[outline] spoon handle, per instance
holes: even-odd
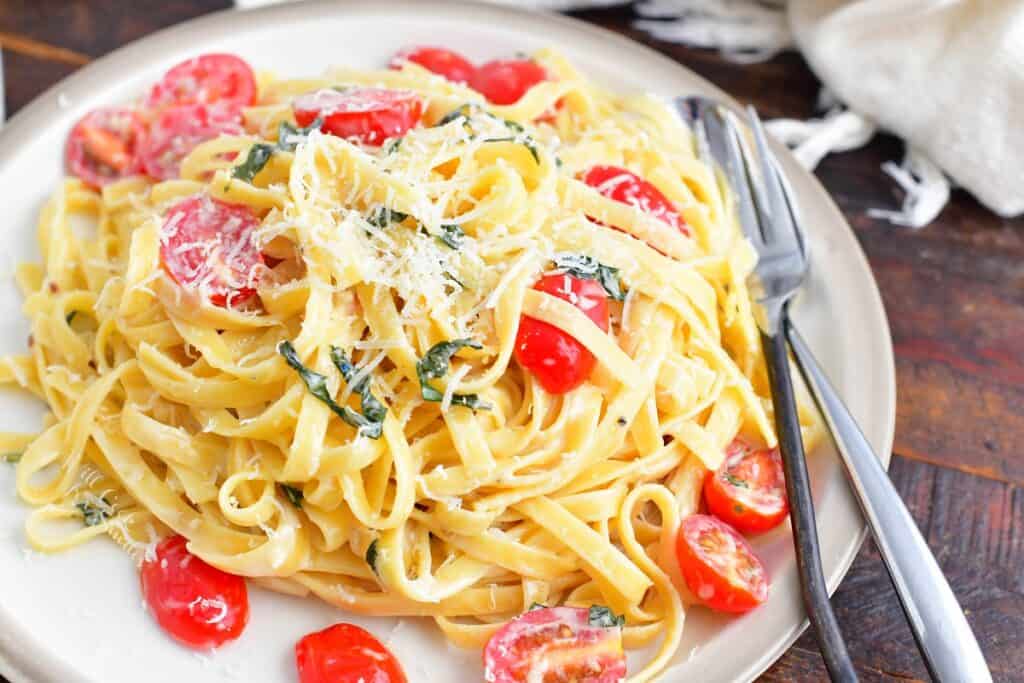
[[[791,322],[786,322],[786,333],[800,369],[830,429],[848,473],[855,494],[870,528],[932,678],[940,683],[989,683],[992,678],[976,639],[950,587],[910,514],[868,442],[818,364],[806,343]]]

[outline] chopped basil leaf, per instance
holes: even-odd
[[[19,452],[10,452],[2,454],[2,458],[4,462],[13,464],[19,462],[23,455],[23,453]]]
[[[723,476],[726,481],[733,486],[740,488],[749,488],[748,484],[745,480],[741,479],[730,473],[726,472]]]
[[[303,492],[301,489],[284,484],[280,484],[280,487],[285,495],[293,506],[297,508],[302,508]]]
[[[362,434],[374,439],[380,438],[382,431],[382,422],[372,422],[362,415],[347,407],[338,405],[331,396],[327,384],[327,377],[305,367],[301,362],[292,344],[288,341],[284,341],[278,347],[279,352],[290,366],[297,372],[311,394],[324,403],[337,415],[348,424],[356,428]]]
[[[299,144],[305,142],[311,132],[315,130],[319,130],[324,121],[321,117],[317,117],[307,127],[297,127],[286,121],[282,121],[279,125],[277,147],[279,150],[293,152]]]
[[[385,154],[390,155],[398,151],[403,141],[403,137],[398,137],[392,139],[387,145],[385,149]]]
[[[441,402],[444,394],[429,384],[432,380],[441,378],[448,372],[450,361],[453,355],[463,348],[481,349],[480,343],[470,339],[456,339],[451,341],[441,342],[430,348],[421,360],[417,364],[417,374],[421,387],[422,398],[431,402]],[[452,405],[458,405],[474,409],[489,409],[488,405],[480,400],[478,394],[453,394],[451,400]]]
[[[286,121],[280,123],[278,129],[278,140],[276,144],[262,143],[254,144],[249,150],[245,160],[240,164],[234,167],[231,174],[233,178],[251,183],[259,172],[264,168],[275,151],[286,151],[293,152],[299,144],[305,141],[311,131],[318,129],[323,122],[321,118],[317,118],[307,127],[297,127]]]
[[[600,283],[610,298],[621,302],[625,298],[618,269],[602,264],[595,259],[586,255],[563,253],[555,256],[554,261],[557,268],[563,269],[573,276],[584,279],[594,279]]]
[[[451,398],[451,405],[463,406],[472,410],[488,410],[492,407],[482,400],[478,394],[462,394],[454,393]]]
[[[269,144],[263,143],[257,143],[250,148],[244,162],[234,167],[231,173],[232,177],[246,182],[251,183],[255,177],[265,166],[274,152],[274,147]]]
[[[366,552],[365,559],[367,563],[375,573],[379,573],[376,564],[378,557],[378,542],[375,538],[369,545]]]
[[[98,525],[106,521],[112,517],[112,508],[106,498],[100,498],[101,505],[95,505],[91,503],[83,501],[76,503],[75,506],[81,513],[85,526],[89,527]]]
[[[528,611],[533,611],[539,609],[545,609],[547,606],[541,603],[535,602],[533,602],[528,609]]]
[[[367,215],[366,219],[368,223],[382,229],[393,223],[398,223],[404,221],[408,216],[407,214],[392,210],[383,206],[378,206]]]
[[[482,114],[492,119],[501,121],[509,130],[518,133],[522,133],[526,130],[522,125],[517,122],[506,119],[501,119],[492,113],[482,109],[479,105],[470,103],[461,105],[444,116],[439,120],[435,127],[439,127],[460,119],[468,119],[477,114]]]
[[[441,273],[446,279],[452,282],[457,285],[462,289],[466,289],[465,284],[460,280],[452,273],[449,271],[445,270]]]
[[[459,225],[451,224],[441,224],[441,234],[437,237],[442,243],[454,250],[460,249],[464,243],[465,237],[465,233]]]
[[[442,117],[434,127],[439,127],[460,119],[468,119],[477,109],[476,105],[468,104],[464,104]]]
[[[602,627],[606,628],[621,627],[625,625],[625,615],[615,615],[610,608],[599,605],[593,605],[589,608],[588,619],[588,623],[592,626]]]
[[[367,374],[352,386],[352,391],[360,396],[362,413],[366,420],[376,426],[372,429],[379,435],[388,409],[370,392],[370,378]],[[330,350],[331,359],[342,375],[346,383],[351,383],[357,373],[355,368],[343,350],[333,345]]]

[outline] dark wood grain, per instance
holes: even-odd
[[[132,0],[128,2],[121,0],[4,0],[0,5],[0,31],[25,37],[94,57],[102,56],[113,49],[162,28],[217,10],[233,6],[230,0],[206,0],[193,2],[185,0]]]
[[[889,471],[951,584],[986,655],[997,680],[1015,680],[1024,670],[1024,652],[1019,647],[1020,634],[1024,632],[1024,516],[1024,496],[1018,486],[896,456]],[[853,659],[869,669],[900,678],[927,678],[927,673],[916,652],[911,631],[902,616],[877,550],[868,542],[833,598],[840,623],[844,626]],[[788,654],[769,673],[768,680],[787,680]],[[814,639],[805,633],[795,647],[815,651]]]
[[[897,361],[898,413],[892,477],[953,585],[998,681],[1024,681],[1024,459],[1017,454],[1024,439],[1024,219],[1005,220],[991,214],[963,192],[957,192],[936,222],[917,232],[868,218],[868,208],[898,206],[901,197],[893,182],[880,172],[880,164],[902,158],[902,144],[882,134],[864,149],[827,158],[816,172],[855,230],[879,284],[890,321]],[[120,2],[116,0],[0,1],[0,43],[4,48],[7,107],[11,113],[85,61],[160,28],[227,6],[226,0]],[[863,681],[910,681],[928,679],[876,549],[868,542],[833,599]],[[764,64],[738,66],[715,53],[656,42],[630,27],[630,9],[578,12],[577,17],[635,38],[676,59],[741,100],[756,105],[765,117],[813,115],[820,84],[799,55],[785,54]],[[823,681],[827,675],[813,638],[807,633],[762,678],[767,681]]]

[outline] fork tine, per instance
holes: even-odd
[[[706,151],[712,159],[717,159],[726,167],[721,169],[726,178],[744,177],[746,164],[737,132],[737,126],[734,114],[720,104],[707,100],[701,99],[696,104],[695,120],[699,122],[707,147]],[[726,183],[720,187],[724,195],[732,199],[731,208],[736,212],[742,231],[756,247],[764,243],[756,213],[754,198],[751,194],[750,187],[745,183]],[[710,148],[717,145],[717,149]]]
[[[787,191],[781,180],[776,161],[768,146],[764,129],[756,110],[752,107],[748,107],[748,116],[750,121],[756,148],[759,174],[758,182],[753,182],[755,193],[763,219],[762,224],[766,243],[778,250],[802,249],[802,241]]]
[[[741,127],[734,113],[724,110],[720,112],[724,133],[723,138],[734,168],[727,170],[727,178],[746,178],[748,182],[733,182],[731,188],[736,196],[741,227],[745,235],[758,249],[763,248],[767,236],[763,228],[763,221],[758,217],[759,189],[755,183],[751,182],[749,156],[740,132]]]

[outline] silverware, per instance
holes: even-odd
[[[858,679],[832,608],[822,570],[815,518],[783,327],[788,302],[803,281],[808,263],[781,181],[768,153],[763,133],[755,114],[753,127],[756,154],[742,138],[744,127],[737,122],[733,113],[710,99],[691,97],[675,101],[685,118],[693,123],[698,141],[698,153],[707,160],[712,158],[721,166],[734,194],[742,228],[757,250],[759,258],[752,292],[758,304],[758,320],[772,394],[776,430],[783,462],[797,564],[800,576],[803,600],[832,681],[852,682]]]
[[[793,350],[798,366],[830,429],[860,505],[882,556],[931,676],[939,682],[985,683],[993,680],[979,646],[951,590],[933,556],[875,453],[815,359],[806,343],[785,313],[783,301],[781,324]],[[776,194],[769,217],[781,222],[787,234],[791,225],[794,238],[788,248],[800,250],[806,271],[808,250],[801,233],[793,195],[776,165],[769,170],[779,183],[765,183],[765,189]],[[750,113],[758,149],[763,158],[771,158],[755,112]],[[787,270],[787,258],[776,253],[768,269]],[[715,150],[708,146],[703,151],[726,168],[729,159],[712,154]],[[736,116],[727,111],[722,118]],[[719,106],[705,101],[702,106]],[[718,148],[719,155],[726,152],[726,148]],[[790,273],[798,270],[789,264]]]
[[[791,322],[786,324],[786,334],[802,374],[827,422],[841,456],[857,500],[868,523],[931,676],[938,682],[991,683],[992,678],[978,643],[947,581],[910,514],[870,445],[815,359],[806,343]]]

